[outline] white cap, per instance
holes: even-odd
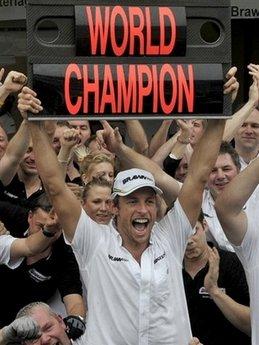
[[[114,181],[113,189],[112,198],[114,198],[118,195],[119,196],[124,196],[128,195],[138,189],[145,187],[151,187],[156,193],[160,195],[164,192],[155,185],[155,181],[153,175],[149,172],[145,170],[139,169],[130,169],[118,173]]]

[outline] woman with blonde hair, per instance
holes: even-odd
[[[110,156],[103,153],[98,153],[94,155],[92,154],[87,155],[83,160],[80,165],[80,171],[81,177],[83,181],[85,184],[92,180],[93,177],[100,178],[102,178],[106,180],[111,183],[113,183],[114,177],[115,172],[113,171],[115,170],[114,165],[114,159]]]

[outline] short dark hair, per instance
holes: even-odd
[[[43,192],[36,198],[30,202],[28,206],[31,212],[35,212],[39,208],[45,211],[46,212],[50,212],[50,211],[52,208],[52,203],[51,203],[49,198],[45,192]]]
[[[225,141],[224,140],[221,144],[219,152],[219,155],[228,154],[229,154],[232,160],[236,167],[237,167],[238,171],[241,169],[241,165],[239,156],[235,149],[234,148],[231,144]]]

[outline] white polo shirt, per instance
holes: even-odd
[[[12,243],[17,239],[10,235],[1,235],[0,238],[0,264],[3,264],[7,266],[12,269],[14,269],[20,265],[23,259],[23,258],[18,259],[14,261],[13,259],[11,262],[10,255],[11,247]]]
[[[127,249],[122,246],[122,239],[112,223],[108,225],[101,225],[96,223],[87,216],[84,210],[82,211],[72,244],[73,249],[81,271],[83,281],[87,289],[88,312],[87,329],[82,337],[85,345],[187,345],[191,338],[191,332],[182,277],[182,262],[188,238],[192,232],[191,226],[177,199],[174,206],[162,220],[154,225],[149,246],[142,255],[140,266]]]
[[[203,193],[202,211],[203,211],[205,219],[208,225],[208,229],[207,238],[208,241],[211,241],[221,249],[229,251],[234,252],[234,248],[233,247],[228,240],[226,236],[218,219],[215,209],[214,204],[215,204],[210,192],[208,189],[205,189]]]
[[[248,223],[247,227],[247,231],[243,239],[241,246],[234,246],[236,252],[245,270],[249,288],[250,298],[251,321],[252,329],[252,345],[258,345],[259,343],[259,280],[259,232],[258,234],[259,226],[259,218],[258,207],[256,212],[252,209],[248,203],[248,207],[245,211],[247,215]]]

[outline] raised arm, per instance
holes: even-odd
[[[225,120],[215,120],[209,119],[205,132],[199,141],[196,145],[189,164],[188,173],[179,195],[179,200],[192,226],[194,226],[197,220],[201,207],[203,191],[209,175],[216,161],[222,139],[225,124]]]
[[[8,185],[11,181],[16,173],[19,166],[20,162],[27,150],[29,143],[30,138],[28,124],[28,120],[23,120],[17,132],[13,137],[8,144],[6,151],[4,155],[0,161],[0,180],[4,185]]]
[[[22,257],[28,257],[36,255],[42,252],[50,246],[61,234],[61,228],[57,218],[55,214],[48,221],[42,230],[34,234],[32,234],[25,238],[19,238],[14,241],[11,246],[10,251],[10,256],[11,260],[16,260]]]
[[[218,217],[226,235],[231,242],[236,245],[240,245],[243,239],[247,229],[247,218],[243,209],[246,203],[252,194],[259,183],[259,158],[256,158],[251,164],[234,178],[227,186],[224,190],[217,198],[215,206]]]
[[[0,87],[0,107],[3,105],[7,97],[12,93],[14,93],[19,92],[27,81],[27,77],[23,74],[19,72],[14,71],[10,71],[12,72],[9,72],[3,83]],[[5,69],[1,69],[0,74],[0,81],[3,74]]]
[[[189,144],[190,133],[190,129],[191,129],[188,121],[180,120],[180,119],[176,121],[179,127],[179,131],[171,138],[164,144],[161,146],[152,158],[153,162],[154,160],[161,168],[163,165],[163,163],[167,156],[170,154],[174,155],[176,159],[178,159],[182,158],[186,150],[187,146],[185,146]]]
[[[177,198],[180,188],[179,183],[173,178],[168,175],[154,162],[148,158],[144,156],[139,154],[124,144],[117,128],[115,130],[109,125],[107,121],[102,121],[102,123],[104,128],[105,129],[97,132],[97,137],[101,145],[106,145],[110,151],[115,153],[128,169],[133,167],[147,170],[152,173],[156,180],[157,185],[162,189],[164,193],[164,197],[167,203],[171,205],[173,201]]]
[[[68,240],[72,241],[75,231],[81,212],[81,207],[80,203],[70,189],[65,184],[58,160],[43,126],[41,122],[31,121],[29,123],[30,131],[33,143],[33,148],[36,162],[39,174],[49,195],[62,227]],[[36,93],[25,86],[20,94],[19,93],[18,107],[23,117],[27,119],[27,112],[29,111],[34,114],[39,113],[43,109],[39,101],[36,97]]]
[[[257,84],[256,80],[254,80],[253,83],[250,88],[249,93],[249,98],[246,104],[239,110],[234,114],[232,118],[227,120],[226,123],[225,129],[224,131],[223,140],[226,141],[230,142],[233,138],[238,130],[253,111],[256,107],[258,103],[258,98],[259,96]]]
[[[133,149],[137,152],[144,155],[148,155],[148,149],[149,147],[147,137],[144,129],[140,121],[136,120],[125,120],[125,122],[127,130],[128,135],[133,145]]]
[[[164,120],[161,125],[152,138],[149,145],[149,157],[153,157],[154,155],[161,146],[166,142],[168,134],[169,129],[172,122],[172,120]]]
[[[229,296],[218,287],[219,268],[219,264],[220,258],[217,250],[214,246],[214,248],[209,248],[209,269],[207,274],[204,280],[204,287],[227,320],[233,324],[236,328],[250,336],[251,332],[250,308],[237,302]]]

